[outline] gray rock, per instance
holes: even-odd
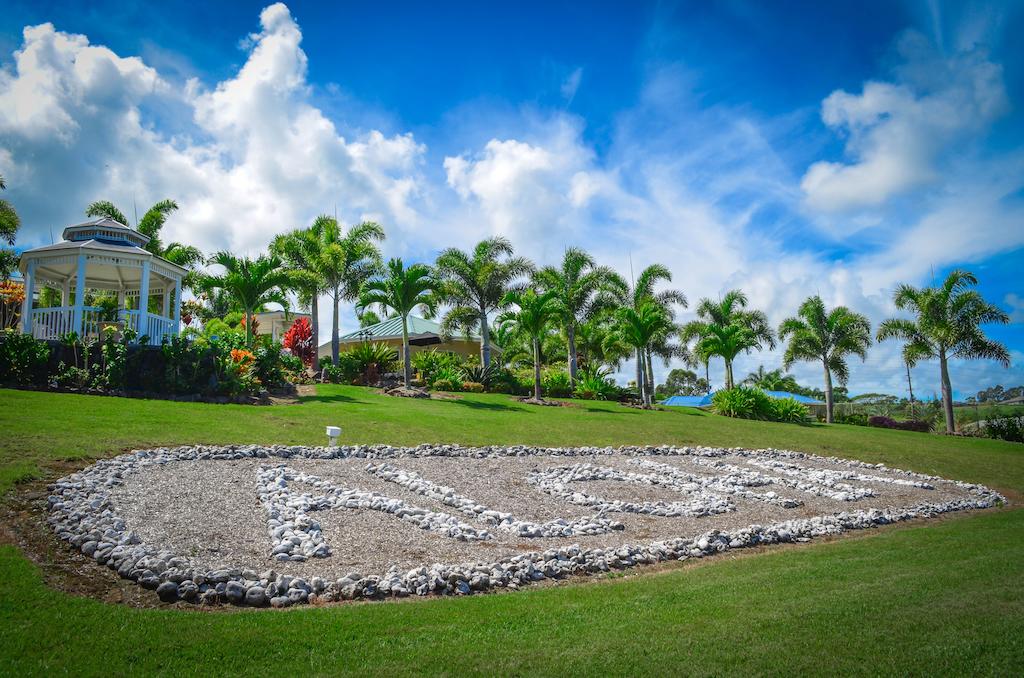
[[[246,595],[246,591],[242,584],[236,581],[229,581],[225,583],[224,596],[228,602],[237,605],[242,603]]]
[[[168,581],[159,585],[156,590],[157,595],[162,602],[175,602],[179,596],[179,586],[173,582]]]
[[[261,587],[257,586],[253,586],[247,590],[245,597],[245,601],[247,605],[255,607],[260,607],[267,604],[267,598],[265,590]]]

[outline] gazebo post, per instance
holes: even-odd
[[[71,288],[71,278],[70,276],[64,280],[62,290],[61,306],[66,308],[70,306]]]
[[[77,279],[76,283],[75,302],[72,325],[72,330],[77,332],[80,338],[84,338],[83,327],[85,296],[86,274],[86,256],[84,252],[80,252],[78,256]]]
[[[161,315],[165,318],[170,318],[170,290],[167,284],[170,281],[166,281],[163,289],[162,298],[162,313]]]
[[[174,303],[174,319],[173,332],[176,336],[180,331],[180,327],[181,321],[180,317],[181,309],[181,282],[180,278],[175,278]]]
[[[23,333],[28,334],[32,334],[32,299],[34,290],[35,276],[35,260],[30,260],[27,266],[24,278],[25,296],[23,301],[21,314],[22,328]]]
[[[139,336],[148,335],[148,323],[149,317],[148,307],[150,268],[150,262],[148,259],[143,261],[142,266],[142,273],[139,297],[139,323],[138,332]]]

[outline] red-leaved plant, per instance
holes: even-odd
[[[299,357],[305,365],[312,366],[315,353],[315,343],[312,334],[312,328],[309,319],[305,317],[298,317],[283,337],[283,346],[291,351],[293,355]]]

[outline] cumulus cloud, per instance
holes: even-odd
[[[939,180],[943,174],[937,166],[938,156],[971,133],[983,129],[1008,109],[1001,66],[989,61],[984,50],[974,47],[948,58],[939,57],[920,35],[911,32],[901,40],[900,52],[904,60],[896,72],[894,82],[871,81],[865,84],[859,95],[837,90],[824,100],[821,114],[824,124],[846,138],[845,152],[849,159],[843,162],[819,161],[809,167],[801,182],[808,204],[812,209],[830,212],[876,207],[910,190]]]

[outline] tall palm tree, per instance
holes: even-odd
[[[1008,368],[1010,360],[1008,349],[1001,343],[987,338],[980,326],[989,323],[1007,324],[1010,318],[1003,310],[988,302],[973,288],[978,284],[977,278],[970,272],[958,269],[951,272],[940,287],[916,288],[905,284],[898,286],[894,294],[894,303],[898,309],[912,312],[916,316],[913,320],[896,318],[883,321],[878,328],[877,339],[881,341],[891,338],[899,338],[906,342],[903,355],[914,363],[922,359],[939,358],[943,406],[947,433],[955,431],[952,394],[948,365],[949,358],[974,359],[994,359]]]
[[[561,266],[557,268],[550,266],[539,269],[534,278],[541,289],[554,291],[560,300],[563,315],[562,320],[567,344],[568,358],[568,369],[571,383],[575,384],[578,368],[576,335],[579,327],[602,310],[613,306],[617,297],[621,298],[629,288],[626,283],[613,269],[597,265],[593,257],[578,247],[565,250]]]
[[[344,232],[334,216],[320,215],[314,222],[312,228],[318,240],[319,254],[316,259],[315,271],[321,276],[325,290],[332,302],[332,361],[337,365],[339,353],[339,306],[344,301],[355,301],[364,282],[379,271],[382,265],[382,257],[377,244],[385,239],[384,230],[378,223],[366,221],[355,225]]]
[[[322,240],[315,224],[307,229],[296,229],[289,233],[277,235],[271,243],[270,252],[280,257],[288,268],[292,278],[290,287],[297,293],[300,308],[310,308],[313,339],[316,347],[312,368],[319,369],[319,297],[327,291],[326,284],[319,267],[322,254]]]
[[[653,389],[646,376],[650,371],[651,347],[676,331],[676,327],[668,310],[651,298],[642,299],[636,308],[625,306],[616,311],[615,333],[609,338],[610,342],[625,344],[635,351],[641,362],[638,369],[639,380],[637,384],[644,406],[650,406],[652,402]]]
[[[514,256],[513,246],[506,238],[495,237],[480,241],[471,254],[455,248],[445,249],[438,257],[436,263],[437,274],[445,283],[444,296],[452,307],[445,315],[442,324],[445,334],[453,334],[460,330],[478,328],[480,333],[481,361],[485,367],[490,366],[491,356],[488,315],[506,307],[506,295],[510,290],[519,289],[517,282],[523,277],[533,272],[534,267],[526,258]]]
[[[284,267],[282,261],[275,255],[266,256],[262,255],[253,260],[247,257],[236,257],[227,251],[219,251],[208,260],[208,264],[221,266],[225,271],[219,275],[205,274],[198,283],[202,289],[210,291],[220,289],[231,295],[242,308],[245,314],[246,344],[252,346],[252,320],[256,309],[267,303],[279,303],[287,312],[288,302],[285,292],[291,281],[289,273]]]
[[[757,369],[745,378],[742,383],[747,384],[765,390],[785,391],[794,392],[798,385],[794,377],[788,374],[784,374],[782,369],[766,370],[763,365],[759,365]]]
[[[828,312],[820,296],[815,295],[806,299],[800,307],[796,316],[785,319],[779,326],[778,333],[780,341],[789,340],[783,359],[784,368],[789,369],[795,361],[820,361],[824,371],[826,410],[826,423],[833,423],[834,400],[832,380],[833,374],[840,384],[845,386],[849,377],[846,355],[858,355],[863,361],[871,341],[871,329],[869,320],[863,315],[854,312],[844,306],[838,306]]]
[[[428,266],[417,263],[406,268],[400,258],[394,258],[388,261],[385,273],[368,280],[363,284],[358,304],[360,309],[375,305],[386,311],[391,311],[400,316],[402,321],[403,360],[404,364],[404,383],[407,388],[411,386],[411,364],[408,329],[408,316],[418,307],[424,308],[431,316],[436,310],[437,299],[436,293],[440,285],[433,277],[432,272]]]
[[[540,292],[530,289],[524,290],[511,290],[506,293],[501,302],[504,307],[512,306],[516,307],[501,314],[500,319],[502,326],[508,326],[514,331],[530,339],[532,346],[534,373],[534,400],[541,400],[541,366],[542,360],[541,343],[552,322],[565,314],[556,292],[551,290]]]
[[[685,308],[688,302],[684,294],[679,290],[667,289],[656,293],[655,288],[659,282],[671,282],[672,276],[668,268],[660,264],[652,264],[644,269],[636,279],[625,297],[619,300],[621,305],[626,305],[637,311],[645,301],[651,301],[662,308],[671,321],[675,316],[674,306],[679,305]],[[636,365],[637,385],[641,392],[648,391],[653,392],[653,377],[652,356],[657,355],[667,362],[671,357],[684,355],[681,348],[669,341],[672,333],[666,333],[646,348],[643,355],[636,354]]]
[[[719,301],[703,298],[697,308],[697,319],[686,324],[681,331],[682,340],[686,343],[696,339],[695,353],[705,357],[716,356],[722,357],[725,363],[725,386],[728,390],[734,386],[733,373],[733,362],[740,352],[747,352],[767,346],[774,349],[775,338],[764,313],[756,310],[746,310],[747,298],[741,290],[731,290]]]

